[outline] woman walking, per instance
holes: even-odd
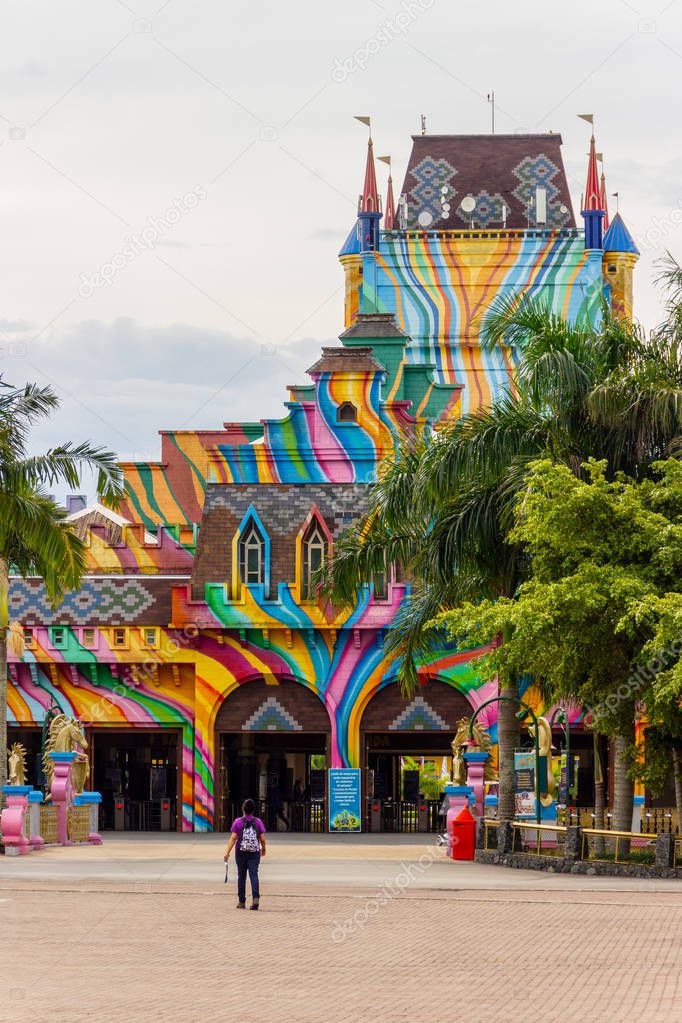
[[[228,862],[231,851],[236,846],[235,857],[238,874],[238,901],[236,909],[246,908],[246,878],[248,872],[252,896],[251,910],[258,910],[260,897],[258,874],[261,856],[266,854],[265,826],[261,820],[253,815],[254,801],[250,798],[245,800],[242,806],[243,815],[233,822],[227,847],[223,861]]]

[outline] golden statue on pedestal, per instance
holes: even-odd
[[[463,754],[467,749],[471,752],[485,752],[490,754],[493,747],[493,743],[488,734],[480,723],[476,720],[473,726],[473,738],[469,737],[470,718],[462,717],[457,723],[457,730],[451,744],[453,755],[453,780],[455,785],[466,785],[467,769]],[[485,764],[484,781],[496,781],[497,777],[489,757]]]
[[[71,777],[74,791],[77,795],[83,792],[89,773],[89,759],[85,751],[88,747],[82,725],[78,720],[70,718],[63,714],[58,714],[51,720],[43,758],[43,770],[46,780],[46,800],[50,800],[52,783],[54,774],[54,762],[49,754],[53,752],[74,752],[78,755],[73,763]]]
[[[26,775],[26,752],[25,748],[21,743],[15,742],[8,751],[8,784],[16,786],[24,786],[26,783],[25,779]]]

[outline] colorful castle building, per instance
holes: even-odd
[[[604,232],[607,209],[592,138],[580,228],[573,212],[558,135],[415,136],[398,204],[391,181],[383,215],[371,138],[357,218],[339,255],[346,281],[344,331],[309,369],[310,384],[290,387],[284,418],[223,425],[211,431],[163,431],[160,462],[124,464],[128,493],[117,512],[71,498],[70,517],[88,546],[88,572],[81,588],[53,610],[39,578],[12,578],[11,615],[26,626],[27,650],[10,664],[9,708],[10,736],[23,742],[37,763],[43,722],[56,708],[85,722],[90,748],[91,786],[104,794],[104,827],[173,827],[190,832],[224,828],[247,793],[287,807],[292,826],[324,827],[324,767],[363,767],[376,800],[388,807],[385,826],[400,826],[400,807],[418,794],[406,789],[404,765],[421,766],[420,786],[449,770],[450,742],[458,721],[492,694],[477,679],[468,655],[443,647],[419,665],[423,685],[412,699],[403,699],[384,649],[385,636],[408,585],[396,571],[371,582],[353,610],[335,614],[318,603],[310,583],[316,569],[332,553],[335,537],[364,509],[368,486],[403,430],[442,421],[489,402],[511,385],[515,353],[504,347],[485,353],[477,340],[482,316],[496,296],[542,292],[556,311],[571,317],[598,312],[604,293],[622,315],[630,315],[636,248],[619,214]],[[496,714],[490,707],[482,720],[495,740]]]

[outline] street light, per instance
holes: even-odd
[[[473,726],[477,717],[486,706],[504,701],[516,703],[522,708],[516,712],[516,718],[521,722],[529,713],[532,718],[534,725],[535,783],[536,811],[536,823],[541,824],[541,812],[539,786],[540,770],[540,756],[539,737],[538,718],[530,706],[518,697],[503,696],[499,695],[488,699],[479,706],[471,717],[469,725],[469,738],[473,739]]]

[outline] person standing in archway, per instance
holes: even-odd
[[[261,857],[266,855],[265,826],[259,817],[254,816],[254,801],[248,797],[242,805],[243,815],[233,821],[227,847],[223,861],[228,862],[231,851],[236,846],[235,857],[238,875],[238,901],[236,909],[246,908],[246,879],[248,874],[252,896],[251,910],[258,910],[260,898],[258,873]]]

